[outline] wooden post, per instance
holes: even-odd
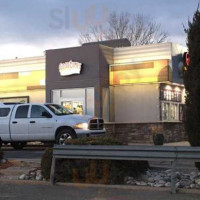
[[[55,163],[56,159],[55,156],[53,156],[52,161],[51,167],[50,180],[51,185],[54,185],[55,183]]]
[[[176,194],[176,165],[177,161],[175,159],[173,162],[172,160],[171,174],[171,192],[172,194]]]

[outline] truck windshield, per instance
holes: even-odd
[[[68,115],[73,114],[71,111],[60,105],[54,104],[45,104],[45,106],[51,110],[54,114],[59,116],[64,115]]]

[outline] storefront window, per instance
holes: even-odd
[[[168,120],[169,118],[169,103],[164,103],[160,104],[162,105],[162,120]]]
[[[95,103],[94,101],[95,97],[94,92],[95,91],[94,88],[90,87],[92,88],[80,88],[56,90],[52,90],[52,102],[57,104],[61,104],[62,105],[71,111],[76,114],[85,114],[89,115],[94,116],[94,107]]]
[[[180,102],[181,102],[182,98],[182,96],[181,91],[177,91],[165,89],[161,89],[161,95],[160,93],[161,100],[169,101]]]
[[[173,104],[173,102],[170,106],[170,119],[174,121],[177,121],[178,119],[178,104]]]
[[[161,113],[162,121],[176,121],[180,120],[179,117],[180,116],[179,111],[180,113],[179,108],[179,104],[175,103],[162,102],[161,105]]]
[[[77,102],[69,101],[65,101],[67,102],[62,102],[62,105],[67,108],[67,109],[71,111],[75,114],[79,114],[82,115],[83,113],[83,102]]]

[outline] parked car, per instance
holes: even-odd
[[[104,123],[103,119],[89,116],[87,115],[80,115],[74,114],[63,106],[56,104],[49,103],[41,104],[29,103],[25,104],[15,103],[0,103],[0,146],[3,142],[7,143],[9,142],[16,149],[21,149],[25,146],[27,142],[32,141],[38,141],[47,142],[52,141],[58,144],[64,144],[66,139],[73,139],[78,137],[91,136],[99,136],[105,134]]]

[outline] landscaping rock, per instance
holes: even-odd
[[[195,184],[191,184],[190,187],[191,189],[195,188]]]
[[[161,180],[161,176],[159,175],[158,175],[153,179],[156,181],[157,181]]]
[[[195,177],[194,182],[198,185],[200,185],[200,176],[196,176],[198,177]]]
[[[36,177],[37,182],[38,181],[42,181],[43,180],[43,176],[40,174],[39,173]]]
[[[153,187],[154,185],[154,183],[147,183],[147,185]]]
[[[165,185],[167,183],[163,180],[159,180],[158,183],[159,184]]]
[[[184,181],[184,179],[180,181],[180,183],[179,187],[181,188],[185,188],[186,186],[190,186],[191,182],[190,180],[185,179]]]
[[[175,186],[177,187],[175,188],[179,188],[180,186],[180,182],[177,182]]]
[[[18,179],[21,180],[25,180],[26,174],[22,174],[21,177],[20,175]]]
[[[149,181],[147,182],[153,183],[154,182],[154,178],[152,177],[151,177],[147,179]]]
[[[144,174],[146,175],[142,175],[136,178],[130,177],[126,177],[125,180],[126,183],[132,185],[144,186],[159,187],[170,187],[171,183],[171,170],[159,171],[149,170]],[[200,173],[198,172],[185,173],[177,171],[176,174],[176,188],[184,188],[189,189],[191,188],[200,189]]]
[[[171,185],[170,181],[169,183],[168,181],[165,185],[165,187],[170,187]]]
[[[147,171],[146,174],[148,177],[152,175],[153,174],[149,171]]]
[[[164,184],[160,184],[158,183],[153,186],[155,187],[164,187]]]
[[[136,181],[136,185],[141,186],[147,186],[147,183],[146,183],[142,181],[140,182]]]
[[[164,172],[168,174],[171,173],[171,169],[169,169]]]
[[[29,175],[25,175],[24,181],[25,180],[30,180],[30,176]]]

